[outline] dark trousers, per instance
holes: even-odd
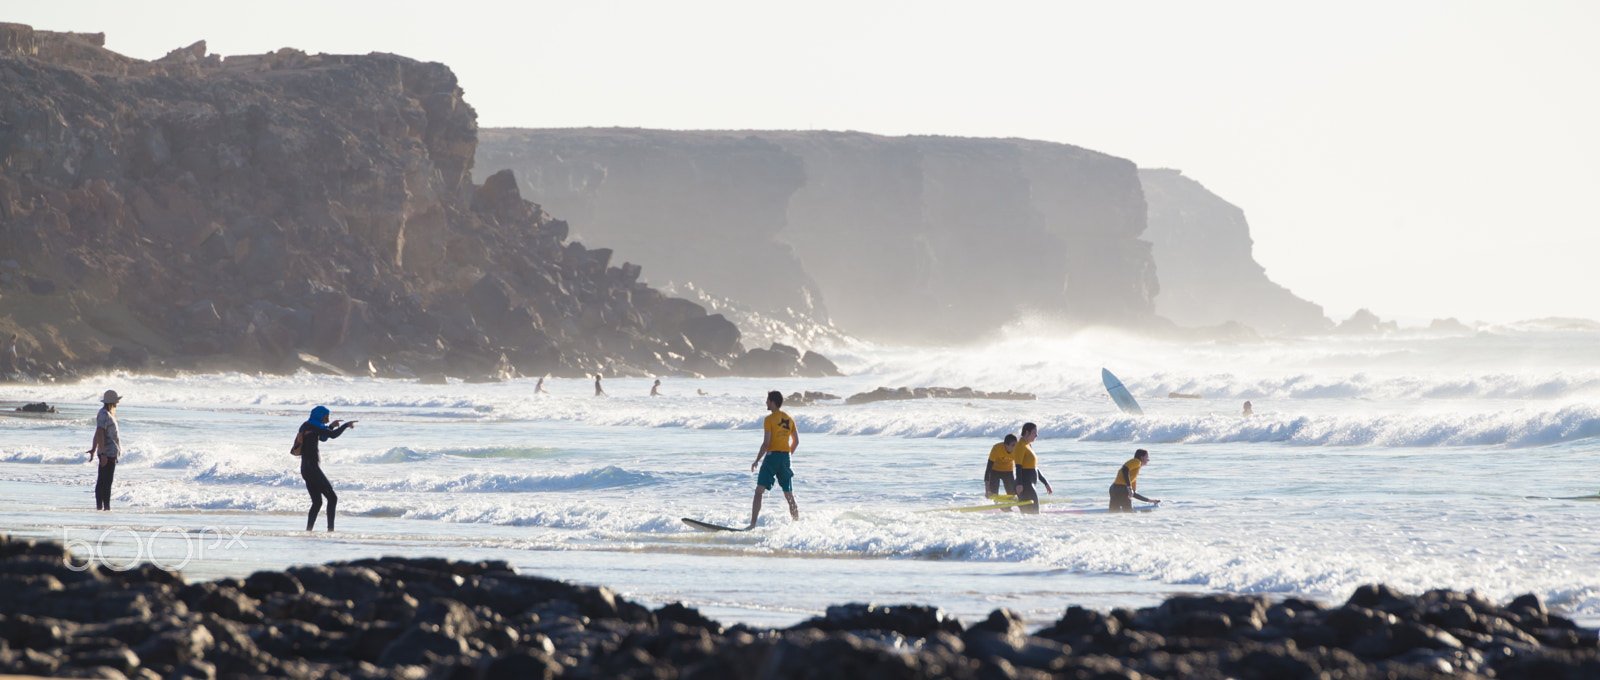
[[[990,468],[987,473],[985,478],[987,495],[993,496],[999,493],[999,490],[1003,482],[1004,494],[1014,494],[1016,485],[1013,471],[996,471]]]
[[[302,475],[312,500],[312,504],[308,516],[307,531],[311,531],[323,504],[323,497],[327,498],[327,527],[330,532],[334,530],[337,497],[329,481],[319,468],[302,469]]]
[[[96,510],[110,510],[111,488],[113,482],[116,459],[108,459],[99,468],[95,490]]]
[[[1133,508],[1131,502],[1129,485],[1121,484],[1112,484],[1109,489],[1110,500],[1109,507],[1109,512],[1132,512]]]

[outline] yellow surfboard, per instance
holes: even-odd
[[[1006,501],[999,503],[984,505],[961,507],[943,508],[919,511],[917,513],[942,512],[973,512],[1007,508],[1030,503],[1027,501]]]

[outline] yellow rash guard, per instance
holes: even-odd
[[[1130,490],[1136,490],[1136,479],[1142,463],[1137,457],[1127,462],[1119,470],[1115,479],[1114,484],[1127,485]]]
[[[1015,453],[1006,451],[1004,442],[994,445],[990,452],[989,456],[990,468],[995,471],[1000,472],[1011,472],[1013,469],[1014,457]]]

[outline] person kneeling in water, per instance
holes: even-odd
[[[1110,496],[1109,512],[1133,512],[1130,496],[1149,503],[1159,504],[1160,500],[1152,500],[1135,492],[1138,473],[1143,466],[1148,464],[1150,459],[1149,453],[1143,449],[1137,449],[1134,457],[1122,466],[1109,490]]]
[[[1014,470],[1014,450],[1018,442],[1016,435],[1007,434],[1003,442],[993,446],[986,461],[984,477],[986,498],[993,498],[998,495],[1002,484],[1006,495],[1014,495],[1016,484]]]
[[[313,409],[309,418],[299,429],[291,454],[301,457],[301,474],[313,501],[308,516],[307,531],[311,531],[322,505],[322,498],[326,497],[328,506],[327,519],[327,528],[330,532],[334,530],[337,497],[328,479],[320,468],[319,442],[338,437],[357,422],[353,420],[342,424],[338,421],[328,422],[330,412],[325,406],[318,406]]]

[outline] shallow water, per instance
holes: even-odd
[[[0,525],[30,536],[89,531],[97,544],[111,525],[137,527],[105,539],[106,558],[124,560],[151,544],[174,560],[181,545],[158,527],[228,527],[250,545],[190,559],[184,570],[195,576],[241,575],[258,568],[385,554],[505,559],[529,572],[609,586],[643,602],[685,601],[725,620],[783,626],[844,601],[930,602],[970,620],[1003,605],[1043,624],[1067,605],[1146,606],[1173,592],[1218,591],[1341,600],[1360,584],[1383,581],[1406,591],[1474,588],[1496,600],[1531,591],[1580,621],[1600,622],[1600,503],[1524,498],[1594,494],[1600,480],[1591,467],[1600,439],[1600,333],[1520,327],[1470,335],[1406,335],[1375,339],[1328,338],[1256,345],[1172,345],[1103,333],[1056,339],[1042,329],[1022,327],[992,345],[935,351],[850,345],[829,350],[851,378],[663,380],[664,398],[648,398],[650,379],[606,380],[609,398],[593,398],[591,380],[546,380],[550,395],[532,395],[532,382],[436,386],[385,380],[219,375],[166,379],[118,375],[76,386],[4,388],[5,403],[44,400],[64,407],[58,416],[0,416]],[[741,526],[747,521],[764,390],[819,390],[842,396],[880,386],[937,385],[1037,392],[1037,402],[930,400],[791,408],[803,438],[794,462],[803,522],[790,522],[779,495],[770,495],[758,529],[737,535],[689,531],[680,517]],[[1158,511],[1134,516],[917,512],[981,502],[981,469],[990,444],[1030,419],[1042,427],[1035,448],[1061,508],[1103,507],[1111,476],[1136,446],[1153,451],[1139,490],[1164,502]],[[297,423],[319,402],[359,426],[323,447],[323,466],[340,495],[339,533],[303,533],[306,495],[289,448]],[[126,395],[118,413],[124,446],[112,514],[92,512],[93,468],[81,459],[92,433],[93,397],[108,387]],[[1101,366],[1113,369],[1143,403],[1145,418],[1120,415],[1098,385]],[[1203,394],[1200,400],[1161,398],[1171,391]],[[1256,416],[1236,416],[1245,399],[1254,401]]]

